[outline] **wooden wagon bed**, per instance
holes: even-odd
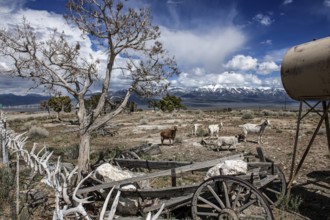
[[[263,206],[276,205],[285,193],[286,188],[284,176],[276,164],[264,157],[260,147],[257,155],[251,155],[235,154],[212,160],[201,162],[162,161],[139,160],[133,159],[113,159],[113,163],[121,167],[132,169],[147,169],[151,172],[145,175],[112,182],[102,183],[88,187],[79,189],[78,193],[82,194],[102,190],[106,190],[118,186],[113,190],[121,192],[121,196],[128,198],[138,198],[144,200],[149,200],[158,199],[158,203],[148,206],[142,208],[142,212],[146,212],[158,210],[165,203],[164,213],[186,206],[194,207],[199,205],[194,206],[194,202],[198,204],[200,196],[195,193],[205,194],[205,189],[210,190],[210,184],[217,182],[225,183],[230,185],[234,184],[242,185],[250,191],[259,189],[261,196],[256,192],[265,205]],[[228,160],[246,160],[249,171],[245,174],[234,177],[221,177],[220,179],[214,178],[211,180],[207,180],[203,183],[197,182],[190,185],[177,186],[177,177],[183,173],[192,172],[205,172],[210,168],[218,164]],[[122,189],[123,186],[145,180],[149,180],[166,176],[171,178],[171,186],[158,189],[151,188],[149,189]],[[196,208],[192,216],[204,215],[204,212],[199,212]],[[210,207],[215,206],[212,202],[205,201],[202,199],[206,206]],[[216,197],[217,200],[222,200],[224,196]],[[159,171],[152,172],[155,168]],[[245,187],[245,181],[249,185]],[[213,195],[216,193],[212,190]]]

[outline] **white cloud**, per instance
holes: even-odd
[[[169,50],[170,54],[175,56],[177,62],[184,70],[192,66],[199,66],[211,71],[222,69],[222,64],[225,58],[242,47],[246,40],[244,34],[238,29],[234,27],[226,27],[214,29],[207,33],[196,33],[191,31],[183,30],[176,31],[162,27],[162,40],[166,49]]]
[[[179,1],[167,0],[167,4],[174,4],[175,5],[184,3],[182,2],[184,1]]]
[[[282,60],[284,56],[288,50],[290,48],[284,48],[280,49],[271,51],[268,52],[267,55],[264,56],[263,60],[271,62],[271,61],[278,62],[282,62]]]
[[[324,0],[323,5],[327,7],[330,7],[330,0]]]
[[[282,82],[280,77],[267,77],[269,78],[265,78],[263,81],[263,85],[264,87],[279,88],[283,88]]]
[[[262,41],[261,44],[272,45],[272,40],[268,39],[269,40]]]
[[[245,71],[250,70],[255,70],[257,67],[258,60],[256,58],[252,58],[251,56],[240,55],[236,55],[229,61],[224,65],[227,68],[231,70],[241,70]]]
[[[258,86],[262,84],[262,82],[256,75],[250,74],[244,74],[233,72],[225,72],[216,76],[216,80],[215,83],[218,84],[227,85],[233,87],[237,87],[254,86]]]
[[[0,62],[0,71],[3,70],[8,70],[9,68],[6,62]],[[0,73],[1,75],[1,71]]]
[[[26,9],[21,9],[13,11],[9,8],[2,7],[2,10],[7,12],[2,14],[2,18],[0,26],[2,28],[10,28],[19,23],[21,23],[24,16],[38,34],[39,39],[44,41],[54,28],[60,33],[64,31],[67,40],[74,45],[78,41],[82,49],[80,49],[81,57],[88,58],[92,55],[94,59],[98,59],[100,63],[98,67],[99,71],[99,77],[102,78],[105,74],[106,60],[107,56],[102,50],[94,51],[92,48],[92,41],[87,37],[81,38],[81,31],[75,26],[68,24],[62,15],[45,11]],[[117,89],[127,88],[129,82],[120,70],[114,70],[112,74],[111,85]],[[32,84],[25,81],[18,81],[26,83],[20,83],[20,87],[21,91],[16,89],[13,90],[16,94],[21,93],[25,93]],[[2,59],[0,65],[0,69],[7,69],[11,61]],[[119,57],[115,62],[115,66],[117,67],[126,63],[125,59]],[[101,85],[101,80],[92,87],[92,90],[99,90]],[[14,78],[7,77],[2,79],[11,82]],[[41,93],[40,89],[30,91],[32,92]]]
[[[269,62],[263,62],[258,64],[258,73],[261,74],[267,74],[277,71],[279,71],[280,67],[274,62],[273,61]]]
[[[270,26],[274,21],[269,15],[265,15],[260,13],[258,14],[252,19],[258,22],[262,25],[266,26]]]
[[[12,0],[8,1],[4,0],[0,0],[0,13],[15,13],[15,11],[20,10],[24,5],[27,1],[28,0]]]
[[[290,4],[294,1],[292,0],[284,0],[283,4],[285,5]]]
[[[246,72],[255,72],[253,73],[259,74],[266,75],[279,70],[279,66],[272,60],[270,56],[269,55],[268,59],[263,62],[258,62],[258,59],[250,56],[240,55],[235,55],[232,59],[227,62],[224,66],[229,70],[241,71]]]
[[[177,79],[171,81],[172,86],[181,87],[202,87],[208,85],[214,85],[218,87],[235,87],[233,88],[250,87],[252,88],[257,87],[273,87],[277,88],[282,87],[281,81],[279,77],[273,77],[259,78],[258,75],[250,73],[231,72],[227,71],[219,73],[208,73],[204,70],[198,69],[194,69],[189,72],[190,73],[186,72],[182,73]],[[204,75],[200,75],[200,72],[204,72]]]
[[[184,72],[177,78],[172,79],[171,83],[175,86],[188,87],[199,87],[212,84],[217,84],[229,87],[241,87],[276,86],[281,85],[277,78],[265,78],[265,76],[258,76],[257,73],[266,74],[278,68],[275,62],[283,51],[274,51],[266,56],[263,63],[258,63],[258,59],[249,56],[239,55],[235,56],[223,66],[224,61],[235,52],[241,49],[244,45],[247,39],[242,30],[231,25],[227,26],[212,28],[207,32],[202,32],[183,30],[172,30],[161,26],[162,34],[162,40],[166,49],[169,50],[170,54],[175,56],[176,60],[180,67]],[[106,55],[101,51],[92,51],[92,41],[88,38],[82,39],[80,35],[81,33],[77,27],[67,24],[62,15],[45,11],[40,11],[28,9],[22,9],[18,10],[19,7],[14,5],[10,8],[5,9],[0,5],[0,11],[2,15],[1,24],[2,27],[8,27],[16,24],[25,16],[31,24],[37,31],[44,38],[51,28],[56,28],[59,32],[64,31],[68,38],[73,43],[80,41],[82,56],[87,57],[91,54],[100,61],[99,69],[101,78],[103,76],[106,63]],[[27,92],[28,86],[32,85],[20,79],[0,76],[0,88],[6,88],[6,91],[23,94]],[[117,70],[112,72],[111,88],[118,89],[128,88],[129,82],[127,74]],[[120,66],[126,63],[125,58],[119,57],[115,62],[115,66]],[[94,91],[99,90],[102,82],[98,81],[91,89]],[[7,68],[7,62],[1,59],[0,68]],[[195,67],[192,71],[187,71],[193,67]],[[274,22],[269,18],[269,23]],[[271,44],[271,40],[265,41]],[[225,68],[233,71],[226,71]]]

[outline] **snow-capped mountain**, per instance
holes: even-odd
[[[182,98],[183,102],[194,102],[198,103],[217,102],[244,102],[253,103],[251,102],[260,103],[275,103],[294,102],[287,94],[283,88],[271,88],[267,87],[253,88],[246,87],[238,88],[229,88],[217,86],[210,85],[197,88],[191,88],[187,89],[183,88],[171,88],[167,91],[171,94]]]
[[[171,87],[167,90],[170,95],[174,95],[181,98],[183,103],[184,104],[189,107],[192,106],[196,107],[200,105],[201,106],[213,106],[218,104],[227,103],[238,103],[242,104],[247,103],[255,103],[256,105],[261,104],[279,104],[290,103],[294,102],[287,94],[283,88],[271,88],[267,87],[253,88],[246,87],[236,88],[223,87],[210,85],[211,86],[206,86],[193,88]],[[129,100],[139,103],[137,104],[147,104],[147,99],[139,97],[135,94],[133,94]],[[125,92],[124,90],[114,92],[111,95],[124,96]],[[151,99],[159,99],[162,97],[155,97]]]

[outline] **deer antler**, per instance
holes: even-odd
[[[90,203],[93,201],[88,201],[89,198],[92,198],[90,197],[88,197],[83,199],[79,199],[76,195],[78,190],[83,182],[90,177],[93,173],[92,171],[91,173],[90,173],[83,179],[79,182],[73,193],[73,200],[74,200],[79,203]]]

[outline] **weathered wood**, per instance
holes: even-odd
[[[172,168],[171,171],[171,179],[172,187],[176,187],[176,175],[175,168]]]
[[[249,162],[247,163],[248,169],[252,168],[256,168],[258,167],[262,169],[263,168],[270,168],[274,165],[273,164],[272,162]]]
[[[260,188],[264,186],[278,178],[278,176],[276,175],[268,175],[268,176],[260,180],[260,185],[261,183]]]
[[[173,168],[181,167],[187,165],[193,164],[193,162],[172,161],[155,161],[147,160],[127,159],[121,159],[117,158],[112,160],[121,167],[124,167],[129,169],[134,168],[139,168],[150,169],[150,170],[154,169],[165,170]],[[269,162],[248,162],[248,167],[250,168],[254,168],[259,166],[262,167],[271,167],[273,163]],[[208,169],[210,167],[206,167],[206,168],[199,169],[199,171],[204,171]]]
[[[192,162],[170,161],[156,161],[146,160],[126,159],[122,159],[116,158],[112,160],[121,167],[124,167],[129,169],[134,168],[154,169],[165,170],[173,168],[175,168],[187,165],[192,164]]]
[[[154,178],[159,177],[167,176],[171,175],[171,169],[167,169],[169,170],[165,170],[153,173],[148,174],[144,176],[135,177],[123,180],[110,182],[111,183],[106,183],[94,186],[81,189],[78,190],[78,193],[86,193],[97,190],[109,188],[114,186],[115,185],[121,185],[130,184],[135,182]],[[236,159],[241,158],[244,156],[241,154],[234,154],[236,155],[232,155],[208,161],[202,162],[197,162],[193,164],[180,167],[176,168],[176,173],[179,174],[190,171],[197,170],[209,167],[211,167],[221,162],[223,162],[230,159]]]
[[[138,197],[143,199],[150,198],[169,198],[185,196],[195,192],[196,189],[198,188],[199,184],[197,185],[180,186],[176,187],[170,187],[159,189],[142,189],[130,190],[120,189],[123,197],[138,198]],[[119,189],[115,189],[115,191],[117,190]]]
[[[194,194],[190,194],[190,195],[179,197],[174,198],[169,200],[165,202],[165,208],[165,209],[169,210],[167,209],[175,207],[178,205],[181,205],[182,203],[189,202],[190,204],[191,199],[193,195]],[[145,213],[150,211],[154,211],[159,209],[162,205],[164,202],[159,202],[161,203],[153,206],[152,206],[144,208],[143,211]]]
[[[265,162],[266,160],[263,152],[261,147],[257,147],[256,150],[259,158],[261,162]]]
[[[154,144],[148,143],[149,144],[144,144],[140,146],[130,149],[129,151],[131,151],[141,155],[142,154],[147,154],[151,155],[160,154],[161,152],[161,151],[158,144]]]

